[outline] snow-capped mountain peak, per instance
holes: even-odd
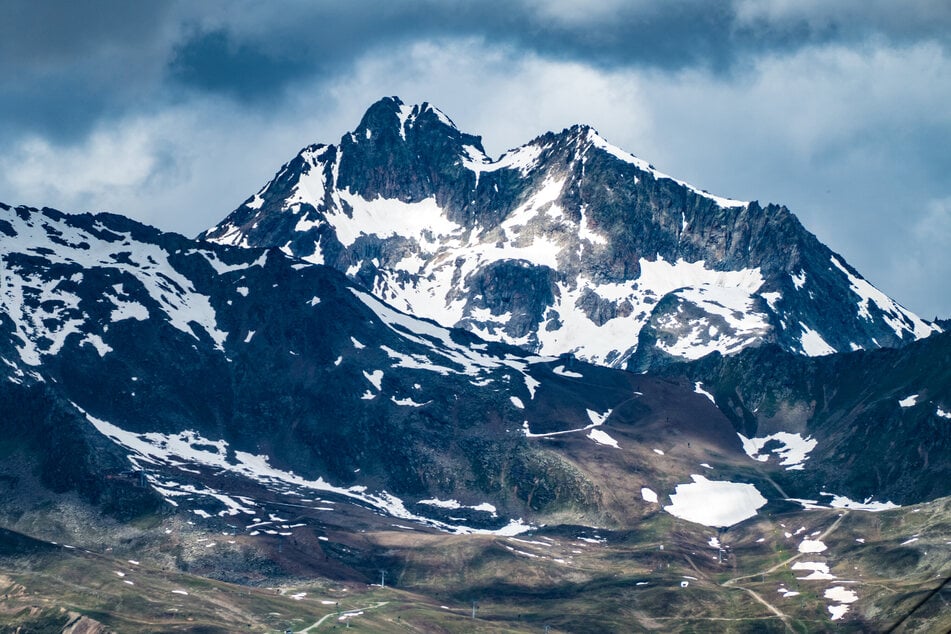
[[[279,247],[298,258],[335,267],[402,310],[545,354],[572,353],[597,363],[642,367],[672,359],[693,359],[715,351],[728,354],[769,341],[806,355],[898,345],[938,330],[880,293],[810,234],[785,207],[722,198],[667,175],[645,161],[611,144],[590,126],[577,125],[557,133],[547,133],[494,159],[486,155],[480,137],[461,132],[444,113],[427,104],[408,106],[396,98],[386,98],[372,105],[353,132],[345,134],[338,145],[311,145],[281,169],[272,181],[203,237],[226,244]]]

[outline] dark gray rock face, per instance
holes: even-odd
[[[695,359],[715,351],[731,354],[750,346],[773,343],[798,354],[820,355],[838,351],[898,346],[941,330],[896,304],[869,284],[839,256],[818,241],[785,207],[721,199],[660,173],[645,162],[609,144],[588,126],[543,135],[495,160],[486,156],[479,137],[460,132],[448,117],[430,105],[408,106],[393,97],[373,104],[357,127],[336,145],[309,145],[263,188],[202,238],[223,244],[278,247],[299,258],[333,266],[401,309],[547,355],[571,352],[594,362],[639,369],[674,359]]]
[[[774,477],[789,492],[832,490],[853,500],[889,500],[900,504],[947,495],[951,468],[951,333],[942,333],[897,349],[853,352],[812,359],[791,354],[772,345],[749,349],[730,357],[714,355],[690,364],[673,364],[663,369],[663,374],[702,382],[741,435],[764,438],[779,432],[791,432],[817,440],[802,470],[783,470]],[[839,489],[833,489],[829,482],[837,482]]]

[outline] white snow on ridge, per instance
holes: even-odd
[[[111,440],[133,452],[128,459],[137,465],[141,462],[158,465],[180,466],[199,465],[216,468],[242,476],[279,491],[292,491],[300,488],[333,493],[361,502],[397,518],[420,522],[448,532],[460,534],[493,534],[507,536],[516,535],[534,528],[518,519],[497,530],[474,529],[463,525],[450,524],[415,515],[407,510],[402,500],[384,491],[369,493],[362,485],[344,488],[331,485],[321,477],[316,480],[308,480],[292,472],[276,469],[270,465],[268,456],[251,454],[241,451],[233,451],[233,458],[229,457],[230,449],[225,440],[212,441],[191,430],[169,435],[157,432],[139,433],[129,432],[92,416],[76,406],[96,429]],[[161,493],[169,492],[158,481],[151,483]],[[479,505],[478,510],[489,512],[487,506]]]
[[[719,206],[723,208],[740,207],[748,206],[748,202],[725,198],[713,195],[690,184],[672,177],[657,170],[645,161],[611,144],[593,129],[589,129],[587,137],[595,147],[599,148],[621,160],[634,165],[639,169],[652,174],[655,178],[671,180],[689,189],[699,195],[714,201]]]
[[[940,332],[939,328],[927,323],[917,316],[902,307],[867,281],[850,273],[841,261],[833,255],[830,260],[834,266],[846,276],[852,290],[859,298],[857,309],[859,316],[867,320],[871,320],[872,316],[869,310],[870,304],[874,303],[883,314],[883,319],[895,333],[897,337],[902,337],[903,333],[911,333],[917,340],[926,337],[935,332]]]
[[[941,407],[937,407],[936,411],[936,415],[939,417],[945,418],[947,419],[951,419],[951,412],[943,410]]]
[[[323,170],[323,162],[320,160],[328,150],[330,146],[324,146],[315,149],[309,148],[302,151],[301,156],[306,165],[292,191],[291,195],[284,203],[284,209],[294,209],[299,211],[302,204],[309,204],[316,208],[324,199],[327,191]],[[302,216],[294,229],[302,232],[307,231],[313,227],[319,226],[320,221],[308,221]]]
[[[728,527],[755,516],[758,509],[765,505],[767,501],[752,484],[723,481],[711,481],[701,475],[692,474],[693,483],[677,485],[675,493],[670,495],[672,504],[664,507],[665,511],[681,519],[712,527]]]
[[[340,193],[340,199],[352,206],[352,216],[348,216],[342,212],[335,213],[332,218],[337,238],[345,247],[351,247],[358,237],[373,235],[383,238],[398,236],[411,236],[417,238],[423,246],[434,250],[438,243],[436,239],[455,236],[462,232],[462,227],[448,220],[443,211],[436,203],[435,198],[430,198],[414,203],[408,203],[395,199],[377,198],[373,200],[367,200],[357,194],[346,191]]]
[[[501,169],[514,169],[519,171],[522,176],[528,175],[537,165],[541,153],[545,147],[534,143],[530,143],[517,148],[510,150],[488,166],[480,166],[482,171],[495,171]],[[467,163],[466,168],[476,171],[472,163]]]
[[[175,269],[169,260],[172,254],[157,245],[137,242],[128,234],[113,231],[98,222],[92,231],[71,226],[68,219],[58,220],[36,211],[24,218],[17,214],[5,216],[16,234],[11,243],[6,235],[0,236],[0,254],[35,252],[52,267],[58,265],[88,269],[110,269],[135,277],[149,295],[171,326],[197,339],[196,328],[204,330],[221,351],[228,333],[219,330],[215,313],[208,296],[198,293],[190,280]],[[49,269],[44,266],[34,274],[9,261],[7,255],[0,255],[0,306],[13,320],[21,361],[34,367],[41,363],[41,356],[57,354],[70,334],[77,333],[90,318],[80,309],[80,298],[64,288],[70,279],[44,279]],[[105,294],[116,307],[111,316],[114,321],[131,318],[142,320],[154,317],[145,306]],[[119,237],[118,242],[101,237],[99,232]],[[84,278],[80,275],[72,281],[79,282]],[[121,286],[117,285],[116,293],[121,295]]]

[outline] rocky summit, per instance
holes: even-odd
[[[337,145],[308,145],[253,196],[202,238],[222,244],[278,248],[302,260],[330,265],[401,310],[545,355],[571,354],[591,362],[638,370],[771,343],[796,354],[818,356],[836,352],[899,346],[941,330],[902,307],[871,285],[840,256],[818,241],[786,207],[720,198],[662,173],[644,161],[610,144],[590,127],[581,125],[541,136],[495,160],[485,154],[480,137],[461,132],[447,115],[429,104],[409,106],[393,96],[372,104],[354,131],[344,135]]]

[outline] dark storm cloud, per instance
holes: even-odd
[[[0,133],[35,132],[64,140],[86,133],[97,121],[117,114],[156,107],[195,92],[220,95],[242,104],[269,107],[296,83],[319,81],[347,73],[356,61],[369,54],[399,56],[409,43],[423,39],[474,38],[521,54],[526,52],[561,61],[576,61],[602,68],[637,67],[668,71],[697,68],[725,74],[759,56],[823,43],[850,43],[875,38],[901,43],[929,39],[946,45],[951,34],[951,5],[943,0],[902,3],[844,0],[840,2],[760,2],[703,0],[568,2],[564,0],[480,1],[424,0],[408,3],[357,0],[350,2],[129,2],[122,0],[50,1],[7,0],[0,11],[0,90],[6,98],[0,106]]]
[[[40,68],[53,64],[74,62],[78,58],[112,47],[136,47],[152,37],[172,8],[172,4],[159,2],[130,2],[124,0],[47,1],[25,0],[5,0],[0,8],[0,59],[5,68],[13,64],[23,67]]]
[[[473,38],[561,60],[577,59],[605,66],[632,64],[672,68],[696,65],[727,67],[733,54],[724,35],[729,33],[731,16],[728,10],[713,5],[700,11],[662,11],[658,8],[638,10],[624,9],[617,18],[595,26],[563,21],[532,8],[509,2],[439,2],[396,4],[353,2],[344,7],[304,4],[283,19],[239,20],[208,32],[194,31],[176,51],[172,64],[173,76],[194,89],[216,92],[255,101],[255,88],[267,90],[283,87],[305,77],[312,78],[343,71],[367,51],[398,56],[406,43],[427,38]]]
[[[239,100],[269,102],[273,98],[275,90],[279,90],[288,83],[299,79],[301,75],[314,72],[314,65],[304,63],[294,56],[270,53],[251,43],[236,43],[228,31],[216,30],[206,33],[202,33],[188,40],[176,50],[170,69],[172,76],[182,83],[208,91],[226,94]]]
[[[153,58],[172,13],[172,5],[158,2],[128,2],[121,0],[91,0],[83,2],[39,2],[28,0],[6,0],[0,6],[0,114],[0,138],[26,133],[47,135],[62,140],[73,140],[85,134],[97,121],[142,104],[154,91],[156,72],[163,64]]]
[[[835,43],[850,44],[876,38],[899,44],[931,39],[946,46],[951,36],[951,6],[942,0],[907,3],[842,1],[837,3],[810,3],[679,0],[664,2],[606,2],[598,3],[426,0],[413,3],[366,2],[278,4],[246,5],[232,17],[216,21],[213,30],[193,29],[178,46],[171,64],[173,77],[195,90],[226,94],[241,100],[259,101],[255,89],[278,90],[302,79],[312,79],[347,70],[356,59],[369,52],[398,56],[403,43],[428,38],[474,38],[555,59],[577,61],[603,68],[636,67],[673,71],[696,67],[724,74],[760,55],[789,52],[807,46]]]

